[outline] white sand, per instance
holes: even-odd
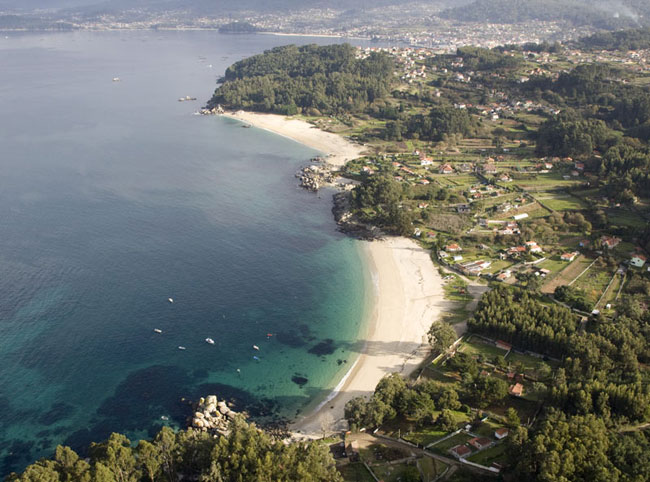
[[[324,425],[328,431],[348,428],[344,418],[344,407],[347,401],[358,396],[371,396],[375,386],[384,375],[395,372],[407,375],[416,370],[429,352],[426,334],[432,322],[438,319],[441,312],[449,304],[443,300],[442,280],[427,251],[421,248],[411,239],[396,237],[384,241],[364,242],[376,288],[374,304],[360,356],[344,379],[332,394],[332,398],[315,411],[297,420],[291,428],[294,433],[314,437],[322,436]],[[272,114],[262,114],[240,111],[224,115],[287,137],[329,155],[326,160],[333,165],[343,166],[345,162],[361,155],[363,148],[335,134],[321,131],[305,121]]]
[[[432,322],[436,320],[448,302],[444,301],[441,277],[429,257],[429,253],[408,238],[389,238],[388,240],[363,243],[369,254],[370,265],[377,290],[375,307],[371,317],[364,348],[344,383],[333,393],[334,397],[317,411],[297,420],[291,428],[295,435],[302,434],[313,437],[322,436],[325,426],[327,431],[343,429],[348,426],[343,418],[345,403],[356,396],[370,396],[378,382],[384,375],[395,372],[407,375],[417,369],[429,352],[426,334]]]
[[[348,161],[360,157],[364,148],[336,134],[323,131],[305,121],[280,115],[238,111],[221,114],[226,117],[232,118],[286,137],[322,152],[326,157],[327,162],[336,166],[342,166]]]

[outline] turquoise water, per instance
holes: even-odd
[[[0,421],[0,475],[17,470],[62,442],[78,450],[116,430],[140,438],[156,432],[163,423],[183,427],[190,408],[180,400],[213,393],[231,399],[257,417],[291,417],[315,399],[322,399],[353,363],[368,283],[357,243],[335,232],[329,194],[315,195],[299,189],[292,174],[316,152],[286,139],[227,119],[192,115],[210,96],[216,79],[231,62],[287,41],[273,36],[225,36],[212,32],[108,32],[60,34],[9,34],[0,36]],[[332,42],[324,39],[291,38],[291,43]],[[199,97],[197,102],[177,102],[184,95]],[[215,339],[215,346],[205,343],[206,336]]]

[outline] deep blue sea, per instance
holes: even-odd
[[[118,430],[136,440],[153,434],[164,424],[182,428],[190,409],[182,400],[210,394],[233,400],[257,417],[290,416],[323,398],[351,366],[363,321],[369,283],[358,244],[335,231],[329,192],[319,196],[299,189],[293,173],[317,152],[281,137],[227,119],[192,115],[209,99],[217,79],[232,62],[286,43],[332,43],[334,39],[219,34],[214,32],[131,32],[0,34],[0,476],[22,468],[37,457],[49,455],[58,443],[80,450]],[[185,95],[199,97],[195,102],[178,102]]]

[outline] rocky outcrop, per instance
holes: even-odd
[[[227,435],[229,432],[229,422],[238,414],[231,409],[225,401],[219,401],[216,396],[211,395],[200,399],[194,408],[195,411],[192,417],[190,426],[191,428],[216,435]]]
[[[300,185],[304,188],[313,191],[318,191],[322,186],[331,185],[334,181],[335,177],[332,172],[332,167],[326,164],[321,165],[312,165],[302,168],[295,176],[300,179]]]
[[[217,115],[224,114],[225,112],[221,105],[217,105],[217,106],[212,108],[206,107],[200,110],[199,113],[203,115]]]
[[[339,231],[358,239],[366,240],[383,239],[383,233],[376,227],[367,225],[356,220],[351,211],[350,206],[350,191],[344,191],[333,194],[333,203],[332,212],[337,223]]]

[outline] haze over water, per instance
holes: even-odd
[[[183,427],[190,409],[179,400],[210,394],[236,399],[254,414],[292,416],[309,402],[324,396],[351,365],[362,322],[367,281],[357,243],[335,232],[328,192],[319,197],[299,189],[292,174],[316,152],[281,137],[225,119],[191,115],[210,98],[217,77],[235,60],[287,43],[328,43],[335,40],[265,36],[226,36],[211,32],[109,32],[61,34],[12,34],[0,36],[0,368],[0,476],[19,469],[63,442],[78,450],[119,430],[133,438],[151,436],[163,423]],[[184,95],[199,97],[196,102],[177,102]],[[214,347],[204,342],[206,336],[215,339]]]

